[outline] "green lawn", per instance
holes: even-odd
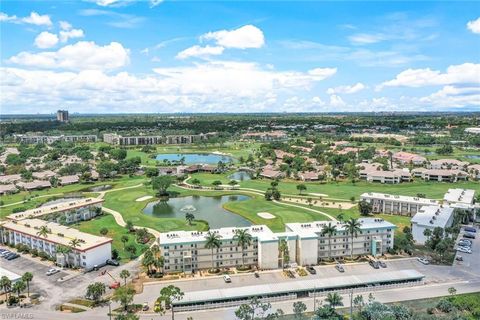
[[[137,252],[137,256],[139,255],[148,248],[148,245],[140,244],[135,241],[135,236],[133,233],[129,233],[127,229],[118,225],[115,221],[114,217],[108,214],[104,214],[91,220],[81,222],[77,224],[73,225],[73,227],[85,232],[92,234],[101,236],[100,231],[104,227],[108,229],[108,232],[106,236],[113,239],[112,245],[112,249],[117,249],[120,255],[120,260],[124,263],[130,261],[130,254],[125,251],[123,243],[121,241],[121,237],[126,234],[129,238],[129,242],[126,244],[132,244],[136,246]]]

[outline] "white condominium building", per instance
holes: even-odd
[[[445,207],[439,206],[424,206],[415,215],[411,220],[412,230],[412,234],[414,239],[416,243],[420,244],[424,244],[428,239],[424,234],[425,230],[428,229],[432,231],[437,227],[444,229],[448,227],[452,226],[454,217],[454,208],[446,206]]]
[[[103,199],[93,198],[82,198],[78,199],[73,199],[58,203],[16,213],[10,214],[7,218],[15,221],[27,219],[38,218],[49,221],[65,224],[73,223],[77,221],[88,220],[98,215],[101,211]]]
[[[44,252],[49,256],[56,258],[57,265],[79,267],[89,269],[96,265],[101,265],[105,264],[106,260],[111,258],[111,245],[112,239],[104,237],[95,236],[87,233],[52,222],[48,222],[38,219],[27,219],[17,221],[13,220],[7,221],[0,225],[0,237],[3,243],[8,243],[12,245],[22,244],[27,246],[40,252]],[[67,254],[57,254],[57,248],[64,245],[72,250]],[[45,235],[42,231],[46,227],[46,231]],[[72,240],[77,243],[73,245]]]
[[[340,222],[333,222],[338,231],[330,238],[330,247],[328,243],[328,237],[322,235],[323,227],[329,222],[321,221],[307,223],[294,223],[286,224],[286,232],[274,233],[265,225],[257,225],[244,228],[221,228],[210,231],[220,237],[221,247],[212,249],[205,247],[207,232],[185,231],[162,233],[158,239],[162,255],[165,260],[165,272],[191,272],[200,269],[207,269],[213,267],[217,268],[238,266],[243,264],[256,266],[261,269],[272,269],[281,268],[283,264],[294,263],[301,265],[317,264],[321,260],[328,257],[331,250],[331,257],[337,258],[350,255],[351,237]],[[393,246],[395,225],[378,218],[359,219],[361,231],[354,238],[353,251],[354,255],[381,255]],[[252,243],[243,249],[243,261],[242,258],[242,249],[237,243],[234,231],[238,229],[246,229],[252,237]],[[284,254],[280,252],[281,244],[284,240],[288,249],[288,261]]]
[[[438,204],[438,201],[431,199],[407,196],[395,195],[379,193],[369,192],[371,193],[364,193],[360,196],[360,200],[368,202],[372,204],[372,211],[375,213],[379,213],[394,214],[401,215],[412,216],[419,211],[422,206],[429,205],[434,205]]]
[[[51,144],[57,141],[76,142],[97,142],[97,135],[63,135],[55,136],[37,135],[19,134],[14,136],[18,142],[28,144]]]

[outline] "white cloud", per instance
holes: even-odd
[[[61,30],[63,30],[67,31],[71,29],[72,29],[72,25],[66,21],[60,21],[59,23]]]
[[[367,44],[371,44],[383,41],[386,38],[381,34],[374,34],[358,33],[360,34],[355,34],[349,37],[349,40],[354,44],[362,45]]]
[[[36,12],[32,12],[31,11],[30,16],[23,18],[22,19],[23,22],[40,26],[51,26],[52,24],[52,22],[49,16],[47,15],[41,15]]]
[[[150,0],[150,6],[151,8],[156,6],[164,2],[162,1],[164,0]]]
[[[469,21],[467,24],[467,28],[472,32],[478,34],[480,34],[480,17],[475,20]]]
[[[329,103],[331,107],[339,108],[347,106],[346,105],[346,104],[340,96],[336,95],[331,95],[330,98],[330,103]]]
[[[337,68],[316,68],[308,71],[308,74],[313,77],[318,81],[323,80],[332,76],[337,73]]]
[[[100,6],[108,6],[114,4],[121,1],[117,0],[96,0],[95,3]]]
[[[220,46],[208,46],[202,47],[198,45],[197,45],[190,47],[180,52],[176,55],[176,59],[186,59],[192,57],[204,58],[207,57],[214,55],[220,55],[224,52],[224,48]]]
[[[8,22],[20,24],[20,23],[24,23],[31,24],[39,26],[45,26],[49,27],[52,26],[52,22],[49,15],[41,15],[36,12],[32,11],[29,16],[21,18],[16,16],[17,15],[9,16],[9,15],[2,12],[0,12],[0,21],[3,22]]]
[[[43,52],[38,53],[22,52],[12,57],[8,61],[11,63],[30,67],[54,69],[57,68],[61,69],[80,70],[92,69],[105,70],[110,70],[125,66],[129,63],[129,50],[125,48],[118,42],[113,42],[104,46],[100,46],[93,42],[82,41],[71,45],[64,46],[57,51]]]
[[[66,42],[70,39],[78,38],[82,38],[84,37],[84,33],[82,29],[70,29],[68,30],[61,30],[59,33],[61,42]]]
[[[54,47],[59,41],[59,39],[57,35],[49,32],[44,31],[39,34],[35,39],[34,43],[38,48],[42,48],[42,49]]]
[[[362,83],[359,82],[353,85],[339,86],[334,88],[330,88],[327,90],[327,94],[352,94],[360,91],[366,88],[366,86]]]
[[[222,46],[226,48],[235,48],[239,49],[254,48],[261,48],[265,44],[265,40],[263,32],[255,26],[251,25],[246,25],[237,29],[231,30],[222,30],[213,32],[209,32],[205,34],[200,37],[201,40],[214,40],[218,46]]]
[[[384,82],[375,89],[380,90],[386,87],[419,87],[437,85],[460,84],[471,84],[473,83],[480,84],[480,64],[469,63],[465,63],[460,65],[453,65],[448,67],[446,73],[442,73],[437,70],[432,70],[428,68],[424,69],[408,69],[398,74],[395,79]]]
[[[471,107],[473,106],[480,107],[480,87],[457,87],[449,85],[442,88],[442,89],[428,96],[420,98],[419,101],[428,105],[437,105],[443,107],[456,108]]]

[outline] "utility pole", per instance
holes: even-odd
[[[313,310],[315,313],[316,309],[316,284],[314,287],[313,298],[314,302],[313,300],[314,304]]]
[[[350,319],[354,318],[353,317],[353,289],[352,287],[350,294],[349,292],[350,300]]]
[[[111,306],[111,302],[110,300],[108,304],[109,306],[109,319],[111,320],[112,319]]]

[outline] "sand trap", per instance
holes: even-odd
[[[264,219],[272,219],[276,218],[275,216],[270,213],[266,212],[260,212],[256,214],[258,215],[258,216]]]
[[[139,202],[151,199],[152,198],[154,197],[152,196],[145,196],[141,197],[135,200],[138,202]]]
[[[327,194],[317,193],[309,193],[307,194],[317,196],[324,197],[328,197],[328,195]]]

